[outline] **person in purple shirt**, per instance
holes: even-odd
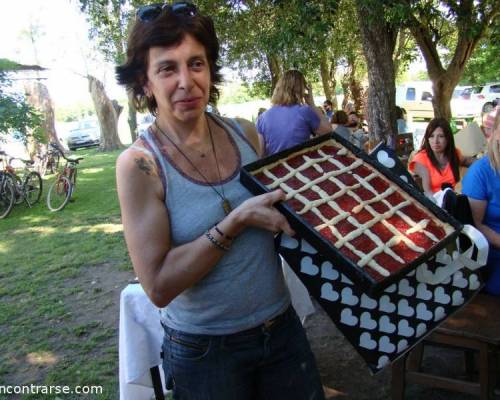
[[[332,131],[330,123],[315,105],[311,87],[307,85],[303,74],[297,70],[287,70],[279,80],[276,86],[271,99],[272,107],[261,115],[257,121],[257,129],[263,141],[265,154],[270,155],[304,142],[314,135],[322,135]]]

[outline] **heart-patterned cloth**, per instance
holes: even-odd
[[[416,188],[418,190],[420,190],[418,186],[404,165],[400,160],[395,151],[381,142],[371,151],[369,155],[372,158],[395,174],[399,176],[402,180]]]
[[[394,360],[409,350],[449,316],[463,306],[478,292],[482,285],[478,269],[486,263],[488,245],[483,235],[470,225],[465,225],[461,235],[468,237],[470,245],[467,249],[458,250],[458,241],[442,250],[432,258],[409,273],[396,283],[386,288],[380,295],[372,297],[367,295],[330,262],[304,240],[283,235],[279,247],[279,252],[302,281],[312,296],[316,299],[336,325],[366,362],[372,372],[377,372]]]

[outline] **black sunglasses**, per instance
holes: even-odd
[[[170,12],[180,15],[189,16],[191,17],[197,15],[197,9],[195,5],[191,3],[187,2],[176,2],[178,3],[170,4],[165,3],[163,4],[157,3],[144,6],[138,8],[136,14],[139,19],[144,22],[148,22],[152,21],[158,17],[163,11]]]

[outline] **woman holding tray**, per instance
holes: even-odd
[[[324,399],[319,374],[304,331],[290,303],[273,240],[277,231],[294,234],[284,217],[272,205],[285,198],[281,190],[254,197],[238,182],[240,166],[258,159],[259,143],[255,128],[248,122],[236,123],[205,112],[208,102],[214,104],[219,94],[216,85],[220,83],[219,46],[212,20],[200,14],[192,3],[141,6],[129,37],[126,62],[117,68],[118,81],[133,93],[138,109],[147,109],[157,118],[152,126],[117,159],[117,185],[126,242],[135,271],[145,291],[155,305],[161,307],[161,318],[165,333],[163,348],[166,381],[175,399]]]
[[[496,114],[491,135],[488,142],[487,149],[487,155],[474,163],[468,171],[463,180],[462,193],[468,196],[475,227],[482,232],[489,242],[489,253],[486,271],[488,277],[486,282],[485,291],[495,295],[500,295],[500,108],[498,108]]]
[[[322,112],[315,106],[311,87],[307,85],[303,74],[297,70],[287,70],[279,80],[275,88],[271,99],[272,107],[260,116],[257,122],[257,130],[264,140],[265,155],[270,155],[307,141],[313,135],[320,135],[332,132],[330,123]]]
[[[455,188],[456,183],[460,181],[460,166],[467,166],[471,165],[474,159],[470,157],[464,157],[460,151],[455,146],[453,136],[449,122],[443,118],[435,118],[428,123],[421,148],[410,161],[408,167],[409,171],[417,175],[421,178],[424,193],[430,197],[435,193],[443,189],[444,186]]]

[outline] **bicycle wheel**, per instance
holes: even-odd
[[[15,195],[14,193],[14,189],[10,180],[4,175],[0,175],[0,219],[7,217],[11,210],[14,204]]]
[[[47,205],[50,211],[57,211],[61,210],[65,207],[69,200],[71,196],[72,192],[72,185],[69,179],[65,176],[61,175],[54,181],[49,189],[47,197]]]
[[[29,207],[30,207],[38,202],[41,196],[43,188],[42,177],[36,172],[30,172],[26,177],[23,185],[23,189],[24,197]]]
[[[14,191],[14,204],[17,205],[21,204],[23,201],[22,186],[22,182],[20,177],[16,175],[9,173],[7,174],[9,180],[10,178]]]

